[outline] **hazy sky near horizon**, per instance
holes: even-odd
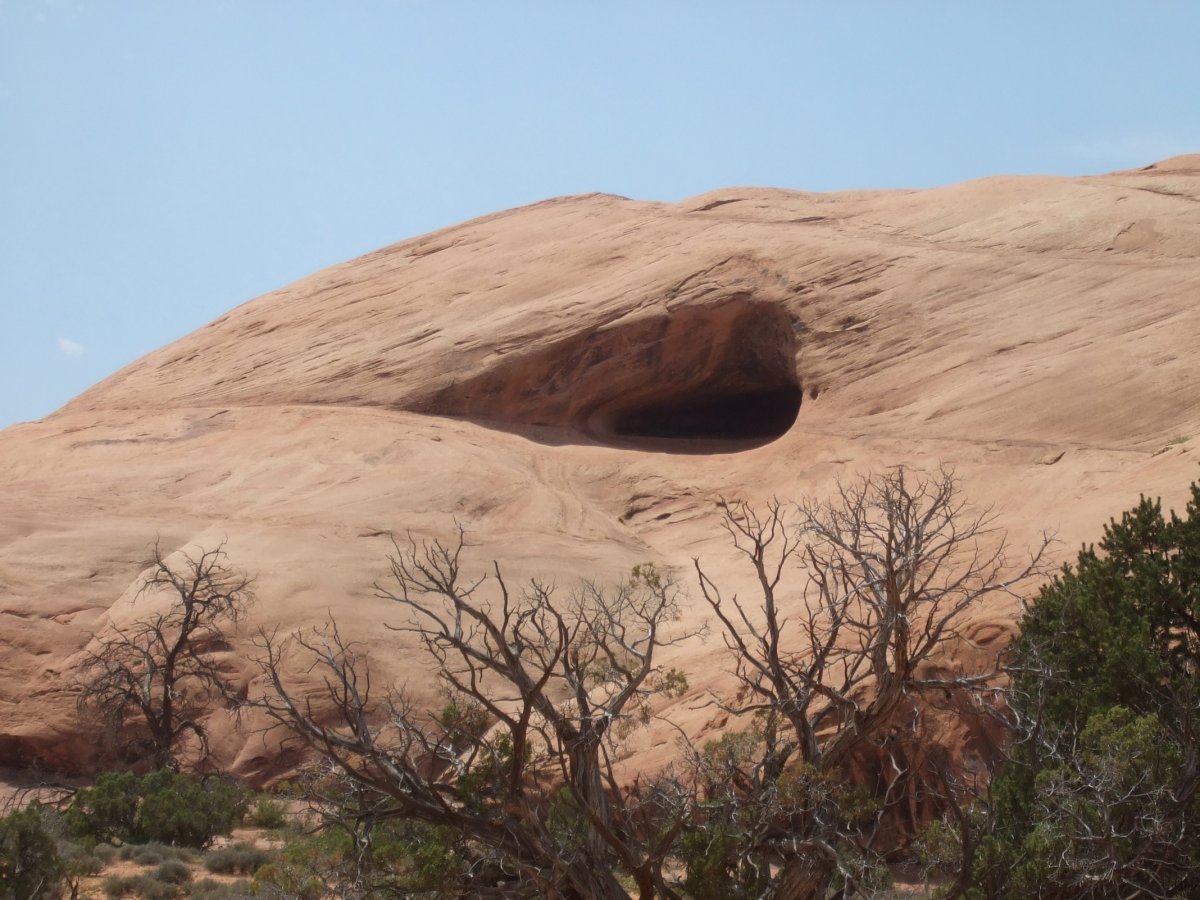
[[[752,2],[530,2],[227,0],[0,0],[0,426],[44,416],[95,382],[246,300],[343,259],[474,216],[556,195],[600,190],[643,199],[676,200],[727,185],[762,185],[818,191],[865,187],[925,187],[994,174],[1094,174],[1200,150],[1200,2]]]

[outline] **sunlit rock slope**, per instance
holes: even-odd
[[[167,550],[225,542],[233,561],[256,575],[258,602],[228,663],[237,678],[252,680],[253,629],[315,625],[332,614],[365,647],[377,671],[433,703],[437,687],[407,638],[381,627],[402,617],[370,587],[386,568],[387,531],[444,536],[460,522],[472,539],[469,568],[498,559],[515,578],[539,573],[566,587],[577,577],[614,578],[649,559],[687,579],[691,557],[700,556],[724,583],[749,589],[715,517],[717,499],[820,496],[841,476],[895,464],[955,466],[971,499],[992,505],[1018,545],[1052,528],[1064,557],[1145,491],[1179,503],[1200,457],[1200,154],[1096,178],[998,177],[932,190],[812,194],[762,188],[729,188],[671,205],[597,194],[560,198],[489,216],[372,252],[252,301],[118,372],[46,419],[0,431],[0,763],[70,765],[88,760],[96,742],[78,726],[68,685],[71,663],[105,619],[136,615],[135,587],[148,545],[157,538]],[[671,651],[693,687],[669,712],[695,735],[717,726],[702,697],[726,682],[715,639]],[[272,741],[234,729],[231,712],[216,709],[209,722],[222,763],[262,776],[280,768]],[[1011,601],[980,612],[969,634],[979,647],[998,646],[1014,615]],[[650,730],[639,763],[652,766],[671,753],[672,736]],[[704,618],[699,604],[687,604],[688,623]]]

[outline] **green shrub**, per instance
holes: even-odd
[[[352,855],[353,847],[352,839],[345,831],[339,830],[325,829],[312,834],[305,835],[287,843],[280,852],[283,861],[299,868],[330,870],[335,868]]]
[[[193,777],[171,772],[158,772],[147,776],[143,781],[144,798],[137,815],[137,831],[140,836],[166,843],[194,847],[204,847],[218,834],[228,834],[244,815],[246,807],[245,790],[239,785],[228,780],[210,779],[203,783]]]
[[[94,787],[79,791],[66,815],[68,833],[100,842],[114,839],[134,843],[154,842],[203,848],[218,834],[228,834],[246,812],[245,789],[233,781],[217,779],[200,780],[189,775],[163,770],[139,778],[129,773],[108,773],[99,777]]]
[[[319,900],[328,894],[328,887],[321,878],[288,862],[267,864],[255,874],[250,891],[255,897],[282,898],[305,900]]]
[[[274,829],[284,827],[287,822],[285,804],[266,795],[259,795],[255,800],[247,816],[246,823],[254,827],[268,829]]]
[[[371,862],[376,873],[382,877],[378,879],[379,886],[405,892],[437,892],[456,881],[462,869],[462,863],[455,851],[454,844],[456,833],[452,828],[434,826],[413,820],[392,820],[376,826],[373,832]]]
[[[402,896],[436,894],[456,886],[463,867],[455,847],[456,832],[451,828],[433,826],[412,820],[395,819],[375,823],[369,831],[370,853],[360,860],[355,857],[353,837],[344,830],[331,828],[293,840],[280,850],[275,860],[255,872],[254,884],[260,896],[318,898],[354,883],[368,891],[369,896]]]
[[[65,815],[66,826],[69,834],[76,837],[89,837],[99,842],[114,838],[124,841],[130,840],[135,830],[135,823],[140,797],[140,780],[132,773],[101,773],[92,787],[78,791]]]
[[[770,874],[760,872],[746,862],[739,851],[744,845],[741,835],[720,823],[714,823],[710,828],[693,830],[683,835],[680,844],[680,856],[686,867],[685,886],[689,896],[699,900],[735,900],[762,896]]]
[[[10,814],[0,820],[0,896],[31,900],[46,897],[56,897],[64,874],[64,868],[55,839],[46,827],[42,808],[35,802],[25,809]]]
[[[976,880],[989,886],[987,896],[1086,896],[1100,900],[1132,896],[1187,896],[1200,866],[1200,798],[1190,788],[1200,744],[1194,722],[1200,696],[1200,484],[1193,484],[1185,516],[1164,515],[1160,503],[1147,499],[1106,526],[1098,548],[1087,547],[1044,588],[1019,621],[1020,631],[1010,648],[1013,689],[1008,703],[1029,726],[992,785],[993,831],[984,845]]]
[[[204,858],[204,866],[208,871],[218,874],[253,874],[261,867],[271,861],[272,854],[246,843],[241,843],[207,853]]]

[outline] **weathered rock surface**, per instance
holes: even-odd
[[[934,190],[809,194],[757,188],[722,190],[674,205],[602,195],[561,198],[490,216],[379,250],[257,299],[117,373],[44,420],[0,431],[0,763],[72,764],[88,758],[95,742],[79,728],[66,684],[72,660],[106,618],[128,616],[146,547],[157,536],[169,549],[227,541],[233,561],[256,574],[259,602],[248,625],[291,629],[324,621],[330,611],[367,648],[376,670],[432,700],[437,689],[405,638],[379,626],[401,619],[370,587],[385,569],[388,530],[445,536],[457,520],[470,530],[477,569],[498,558],[515,577],[540,573],[565,585],[578,576],[615,578],[645,559],[681,570],[698,554],[726,584],[749,586],[717,523],[717,498],[822,495],[838,476],[894,464],[955,466],[973,500],[992,505],[1018,545],[1056,529],[1063,558],[1146,491],[1178,504],[1195,476],[1200,428],[1200,167],[1199,154],[1096,178],[994,178]],[[719,724],[698,701],[725,682],[717,641],[674,650],[693,687],[671,712],[696,735]],[[278,765],[271,742],[234,730],[228,712],[215,711],[211,722],[221,760],[246,774],[265,774]],[[1001,642],[1015,610],[1006,602],[979,613],[971,634],[985,648]],[[650,732],[640,762],[651,766],[672,752],[672,735]],[[248,632],[230,666],[250,673]]]

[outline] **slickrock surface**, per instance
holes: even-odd
[[[377,673],[436,703],[427,665],[404,637],[380,627],[404,617],[370,588],[385,571],[388,530],[443,537],[460,521],[475,544],[467,567],[481,573],[495,557],[515,579],[540,573],[567,588],[579,575],[613,580],[647,559],[687,576],[694,555],[726,586],[752,588],[718,524],[717,499],[823,496],[838,478],[893,464],[954,466],[974,502],[993,505],[1017,546],[1055,529],[1064,559],[1145,491],[1179,505],[1200,461],[1200,154],[1095,178],[998,177],[934,190],[811,194],[759,188],[726,189],[672,205],[596,195],[552,199],[409,240],[339,265],[248,303],[110,377],[46,419],[0,431],[0,763],[76,764],[89,758],[95,737],[80,731],[66,683],[72,661],[107,617],[127,618],[146,548],[157,536],[168,550],[226,542],[233,562],[256,574],[259,600],[229,666],[251,677],[252,629],[317,625],[331,613],[366,649]],[[693,688],[669,713],[697,736],[717,726],[703,693],[727,683],[716,638],[671,651]],[[251,776],[279,770],[272,743],[234,730],[229,712],[216,710],[210,722],[221,761]],[[984,649],[999,647],[1016,607],[1008,601],[980,612],[971,634]],[[672,733],[650,730],[637,764],[652,767],[673,753]],[[705,618],[693,590],[686,623]]]

